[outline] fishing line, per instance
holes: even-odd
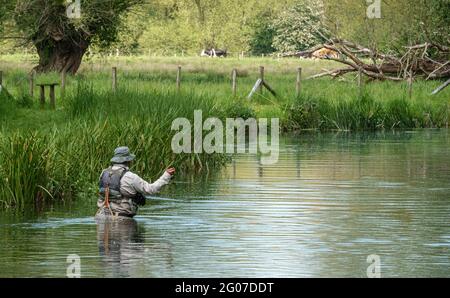
[[[165,201],[180,202],[184,202],[184,200],[171,198],[161,197],[145,196],[146,201],[147,200],[156,201],[156,200],[161,201]]]

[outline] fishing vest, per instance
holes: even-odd
[[[109,188],[109,200],[120,200],[124,198],[120,191],[120,182],[123,177],[128,171],[126,168],[120,167],[114,170],[112,166],[102,172],[99,183],[99,191],[100,197],[104,199],[106,194],[106,189]]]
[[[112,166],[102,172],[99,183],[99,194],[101,199],[105,200],[106,192],[107,188],[109,188],[109,201],[119,201],[123,199],[132,199],[134,203],[140,206],[145,205],[145,198],[142,194],[138,193],[132,197],[124,196],[120,191],[121,181],[123,177],[129,170],[123,167],[118,167],[114,170]]]

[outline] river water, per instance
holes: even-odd
[[[73,204],[55,207],[38,213],[28,212],[17,214],[6,212],[0,214],[0,277],[65,277],[67,272],[69,255],[75,254],[80,257],[81,277],[367,277],[368,255],[377,258],[381,277],[450,277],[450,133],[446,130],[412,131],[357,134],[353,133],[316,133],[295,135],[281,138],[279,163],[271,166],[261,166],[257,156],[249,155],[236,156],[230,165],[207,179],[199,177],[180,177],[158,197],[150,200],[133,222],[108,224],[97,224],[93,219],[95,200],[79,200]]]

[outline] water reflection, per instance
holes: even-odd
[[[136,221],[131,219],[121,221],[97,220],[97,238],[100,256],[102,257],[102,263],[106,268],[106,272],[110,273],[112,277],[130,277],[130,272],[129,271],[134,261],[139,262],[140,259],[144,259],[145,257],[144,239]]]
[[[123,220],[97,220],[97,241],[102,264],[106,277],[127,277],[160,276],[162,268],[170,268],[172,264],[171,246],[164,241],[154,240],[150,237],[150,233],[147,233],[144,225],[139,223],[133,219],[125,219]]]

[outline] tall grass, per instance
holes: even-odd
[[[54,138],[40,135],[36,133],[28,133],[24,134],[16,132],[8,136],[1,136],[0,141],[0,174],[2,182],[0,185],[0,202],[3,207],[10,207],[14,206],[23,207],[28,203],[30,199],[38,203],[44,200],[44,198],[51,195],[48,189],[51,190],[52,178],[50,174],[54,169],[55,153]]]
[[[431,97],[427,94],[420,97],[408,98],[405,91],[389,82],[383,82],[368,87],[360,98],[356,89],[351,87],[344,90],[345,86],[323,86],[314,92],[310,90],[303,92],[300,96],[285,103],[285,118],[282,124],[285,130],[315,129],[320,130],[368,130],[391,129],[434,128],[447,128],[450,112],[450,99],[443,97]],[[331,92],[326,88],[334,90],[334,96],[330,97]],[[323,83],[318,82],[319,86]]]
[[[227,157],[223,155],[193,154],[172,154],[171,139],[174,133],[170,130],[173,119],[180,117],[193,118],[195,109],[202,109],[204,117],[217,116],[218,111],[212,100],[187,93],[180,95],[169,91],[145,93],[126,88],[116,94],[105,92],[94,93],[92,84],[80,82],[76,92],[67,99],[64,108],[67,123],[31,133],[18,130],[12,133],[4,132],[0,134],[0,176],[4,178],[0,186],[0,202],[3,207],[20,207],[45,201],[59,200],[67,200],[84,193],[90,196],[95,196],[96,192],[95,186],[101,170],[108,165],[114,149],[119,146],[129,146],[137,157],[132,169],[148,179],[155,179],[169,166],[175,166],[182,172],[206,172],[222,165],[227,161]]]

